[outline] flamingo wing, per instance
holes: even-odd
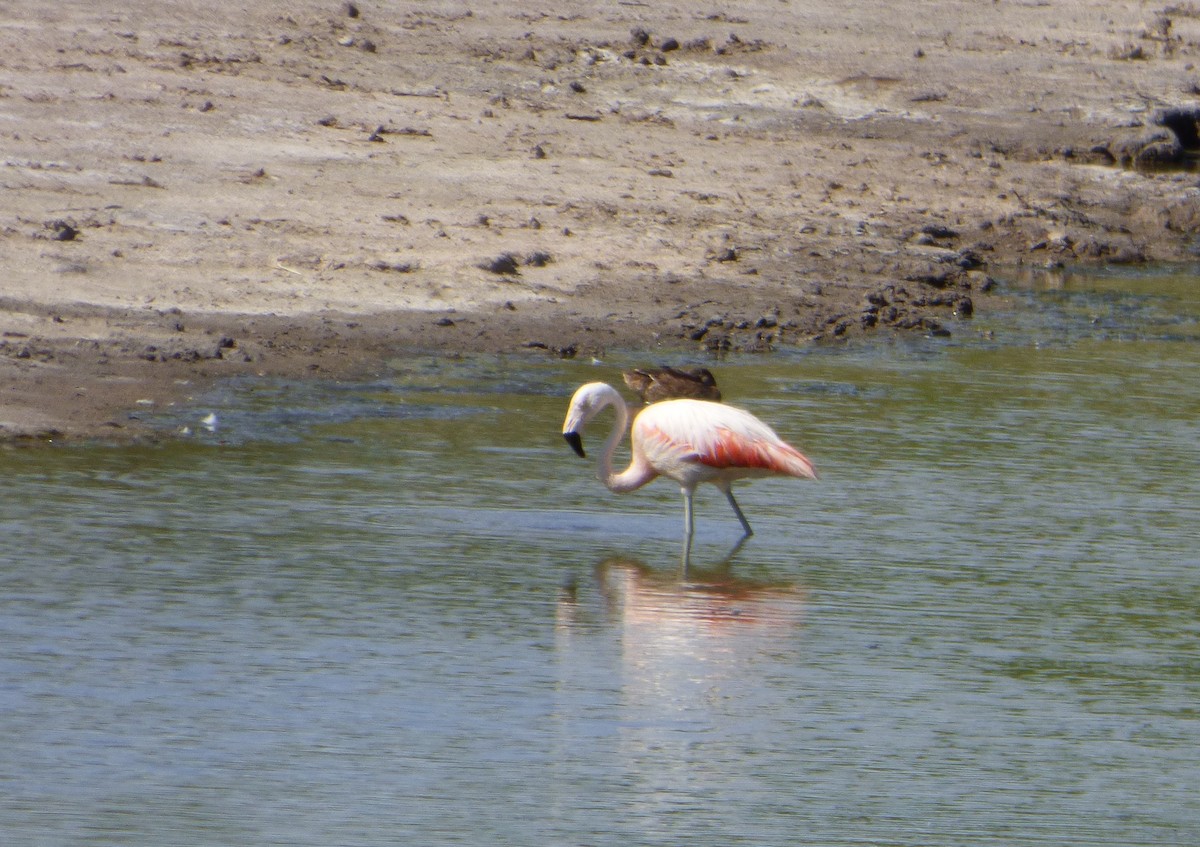
[[[738,469],[810,478],[817,477],[813,465],[803,454],[783,441],[770,427],[746,411],[721,404],[694,400],[676,400],[653,405],[638,415],[634,425],[634,438],[652,465],[663,468],[697,464],[724,471]]]

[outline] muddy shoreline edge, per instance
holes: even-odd
[[[686,4],[571,3],[548,12],[486,0],[469,8],[446,0],[410,7],[300,0],[284,10],[217,3],[201,15],[188,2],[138,0],[117,13],[74,2],[55,7],[19,0],[11,5],[0,72],[0,176],[9,202],[0,218],[0,442],[27,444],[158,438],[141,412],[186,402],[229,375],[358,379],[407,354],[511,353],[540,357],[642,351],[653,361],[852,340],[875,333],[961,334],[1003,294],[1001,282],[1024,269],[1195,261],[1200,239],[1200,9],[1100,2],[889,4],[889,10],[747,0],[733,13]]]

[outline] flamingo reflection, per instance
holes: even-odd
[[[610,558],[597,565],[595,571],[597,582],[610,614],[627,622],[656,622],[661,625],[670,622],[687,622],[711,631],[732,627],[792,627],[800,623],[802,593],[795,585],[755,581],[733,575],[728,564],[705,570],[690,569],[683,580],[676,573],[659,571],[635,560],[624,558]]]
[[[709,569],[689,568],[682,579],[678,572],[656,570],[632,558],[617,556],[603,560],[594,567],[593,574],[606,619],[620,626],[624,632],[638,631],[650,638],[688,633],[694,636],[749,635],[753,631],[793,629],[801,625],[805,592],[799,587],[789,582],[754,580],[735,575],[727,562]],[[572,586],[560,596],[559,622],[568,625],[582,614],[579,586]]]
[[[682,797],[704,797],[726,785],[730,775],[725,769],[708,767],[706,757],[729,742],[730,715],[734,715],[738,733],[769,738],[771,715],[779,714],[778,687],[763,682],[763,663],[803,650],[799,638],[805,599],[804,589],[789,582],[746,579],[732,574],[728,566],[679,572],[655,570],[634,559],[618,556],[599,561],[588,578],[565,588],[559,598],[556,643],[558,677],[554,710],[560,732],[564,782],[573,777],[581,748],[587,750],[586,771],[591,774],[598,766],[617,774],[645,774],[629,793],[631,807],[648,818],[671,811]]]

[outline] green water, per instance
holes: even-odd
[[[899,341],[710,363],[729,401],[752,409],[817,462],[822,481],[764,480],[741,486],[738,497],[758,533],[723,567],[739,526],[717,491],[698,495],[694,569],[679,579],[682,510],[678,490],[662,480],[624,498],[608,494],[558,434],[574,386],[654,359],[621,356],[600,364],[533,360],[401,361],[377,384],[235,384],[163,425],[192,428],[192,436],[154,446],[0,451],[7,495],[0,505],[0,829],[5,843],[47,845],[681,845],[1193,845],[1200,842],[1200,555],[1197,542],[1200,339],[1196,277],[1163,273],[1039,281],[1014,292],[1019,308],[968,324],[951,339]]]

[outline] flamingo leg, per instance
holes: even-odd
[[[682,564],[685,571],[690,561],[690,553],[694,531],[693,508],[693,488],[682,487],[682,492],[684,500],[684,542]]]
[[[723,489],[728,501],[732,507],[744,530],[745,537],[753,536],[753,531],[748,521],[736,500],[734,497],[731,487],[727,487]]]
[[[720,562],[718,566],[719,570],[724,571],[728,571],[732,565],[732,561],[750,537],[744,535],[736,542],[726,555]]]

